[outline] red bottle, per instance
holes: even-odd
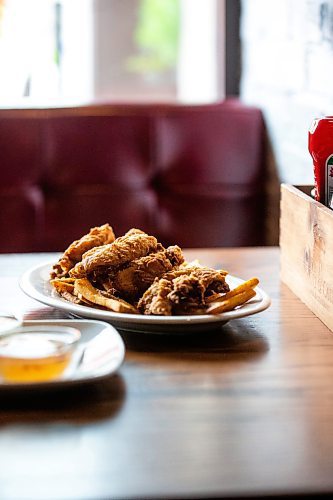
[[[333,116],[326,116],[326,117],[315,119],[312,124],[309,131],[309,140],[308,147],[313,160],[314,171],[315,197],[316,200],[333,209]]]

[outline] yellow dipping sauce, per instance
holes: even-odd
[[[0,336],[0,376],[7,382],[23,383],[47,381],[56,379],[60,377],[68,366],[71,360],[74,348],[80,337],[80,332],[76,329],[68,327],[57,326],[35,326],[18,328],[12,333]]]

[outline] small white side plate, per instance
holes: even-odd
[[[116,372],[123,362],[125,354],[125,347],[122,339],[116,330],[109,324],[102,321],[88,320],[37,320],[35,321],[25,321],[22,326],[49,325],[53,325],[69,326],[80,330],[81,336],[71,362],[61,378],[50,381],[31,383],[10,383],[0,379],[0,391],[6,390],[6,391],[48,388],[49,389],[61,386],[72,386],[77,384],[81,385],[106,378]]]

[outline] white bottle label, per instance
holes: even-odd
[[[329,208],[333,208],[333,154],[332,154],[327,158],[326,162],[325,175],[325,205],[329,207]]]

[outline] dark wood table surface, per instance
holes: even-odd
[[[333,335],[279,279],[279,250],[275,248],[194,250],[186,252],[188,259],[197,257],[204,264],[226,268],[232,274],[246,279],[255,275],[260,278],[262,287],[273,298],[269,310],[250,317],[232,321],[218,331],[180,337],[134,334],[125,336],[126,358],[118,373],[105,381],[70,390],[47,393],[0,393],[0,499],[34,499],[185,498],[231,497],[328,494],[333,492]],[[24,310],[26,318],[61,318],[63,314],[26,297],[18,288],[18,278],[23,271],[43,261],[54,258],[53,254],[0,255],[0,309]]]

